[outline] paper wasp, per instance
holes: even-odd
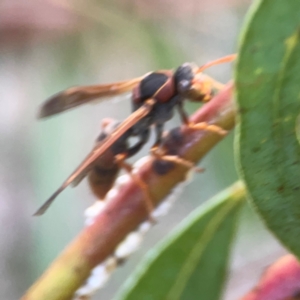
[[[205,82],[201,81],[202,71],[209,67],[217,64],[234,60],[237,55],[230,55],[208,63],[199,68],[187,63],[180,66],[174,71],[169,70],[165,70],[149,73],[141,77],[126,81],[103,85],[87,86],[70,88],[55,95],[46,101],[41,108],[39,116],[41,118],[47,117],[67,110],[74,107],[97,100],[104,97],[113,96],[132,90],[132,101],[133,113],[116,127],[109,135],[96,145],[94,149],[60,187],[35,214],[41,215],[48,207],[60,192],[72,183],[77,182],[86,175],[97,159],[117,144],[123,139],[127,141],[128,136],[137,136],[140,138],[138,150],[129,156],[134,154],[144,145],[148,138],[144,137],[149,134],[150,126],[155,125],[156,135],[156,139],[154,144],[151,149],[154,153],[161,143],[164,123],[173,117],[175,107],[177,107],[183,123],[196,129],[201,129],[210,130],[221,134],[225,134],[222,129],[212,125],[204,124],[189,124],[188,118],[183,108],[183,103],[185,99],[198,102],[210,100],[214,93],[212,86],[209,82]],[[125,151],[123,159],[128,155]]]

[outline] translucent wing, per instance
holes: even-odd
[[[34,215],[42,215],[48,208],[57,196],[68,186],[73,182],[79,181],[81,177],[84,176],[87,171],[91,166],[95,160],[107,150],[128,130],[144,117],[148,115],[152,109],[155,103],[155,99],[150,99],[145,102],[146,103],[134,112],[124,121],[97,147],[95,147],[78,167],[67,179],[55,193],[40,207]]]
[[[71,184],[74,188],[75,187],[80,184],[81,181],[86,177],[89,172],[89,170],[86,170],[80,174],[75,178]]]
[[[42,105],[38,114],[38,118],[43,118],[51,116],[78,106],[84,104],[89,103],[103,97],[109,97],[121,94],[131,90],[143,79],[146,75],[141,77],[130,80],[118,82],[110,84],[98,85],[85,86],[73,87],[58,93],[51,97],[47,100]]]
[[[88,174],[93,167],[93,163],[95,163],[97,158],[102,155],[99,155],[90,165],[90,166],[79,174],[78,175],[71,183],[72,186],[75,187],[80,184],[80,183]],[[91,152],[92,153],[102,145],[102,141],[97,143],[96,143],[93,148]],[[103,154],[106,150],[102,152]]]

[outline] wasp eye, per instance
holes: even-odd
[[[178,82],[178,91],[179,93],[183,93],[188,91],[191,85],[189,80],[182,80]]]

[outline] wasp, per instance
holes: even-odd
[[[99,142],[83,161],[58,189],[35,214],[37,215],[42,214],[59,194],[68,186],[72,183],[77,182],[86,175],[98,159],[113,148],[118,147],[130,137],[137,136],[140,140],[135,148],[130,148],[126,151],[122,153],[122,162],[127,157],[136,153],[147,142],[151,126],[155,125],[156,138],[151,150],[154,154],[161,144],[164,124],[174,115],[174,108],[177,108],[184,124],[196,129],[203,129],[213,131],[223,135],[225,131],[216,126],[205,124],[189,124],[188,117],[183,108],[183,104],[185,99],[192,101],[201,102],[209,101],[214,94],[214,90],[211,83],[202,80],[202,71],[214,65],[234,60],[237,55],[229,55],[206,64],[201,67],[197,67],[191,63],[186,63],[178,67],[175,71],[169,70],[163,70],[149,73],[143,76],[133,79],[110,84],[89,86],[75,87],[65,90],[49,98],[42,106],[39,113],[40,118],[48,117],[81,105],[92,102],[105,97],[115,96],[132,90],[132,114],[117,126],[104,138]],[[115,154],[114,158],[118,158]]]
[[[139,140],[134,145],[130,146],[129,140],[132,136],[132,130],[129,129],[108,149],[93,162],[88,169],[78,175],[76,179],[72,182],[72,186],[76,186],[86,177],[87,177],[91,190],[98,200],[103,200],[108,192],[113,186],[121,168],[128,172],[137,185],[142,189],[145,199],[146,208],[149,214],[152,212],[153,208],[151,196],[145,183],[136,175],[132,171],[132,166],[124,161],[134,155],[135,155],[149,139],[150,129],[139,133]],[[105,139],[109,136],[120,123],[113,119],[106,118],[101,121],[101,131],[96,140],[95,145],[91,152],[92,152],[102,144]],[[193,168],[198,172],[202,171],[202,169],[194,167],[192,163],[181,158],[175,155],[164,155],[162,156],[156,156],[161,160],[182,165],[188,168]],[[40,215],[44,213],[62,190],[58,190],[40,207],[34,215]],[[167,167],[158,165],[157,169],[157,173],[162,173],[161,169],[165,169]]]

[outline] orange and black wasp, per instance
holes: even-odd
[[[148,135],[151,126],[155,125],[156,137],[155,142],[151,149],[154,153],[161,143],[164,124],[173,116],[175,107],[177,108],[183,122],[189,126],[198,129],[204,129],[214,131],[218,133],[224,134],[223,130],[215,126],[204,124],[198,124],[194,125],[189,123],[187,115],[183,108],[183,103],[186,98],[191,101],[204,102],[210,100],[214,94],[214,90],[212,86],[209,82],[201,80],[202,71],[207,68],[217,64],[234,60],[237,55],[229,55],[206,64],[199,68],[189,63],[186,63],[178,67],[175,71],[167,70],[152,72],[138,78],[105,85],[101,85],[74,87],[61,92],[53,96],[42,105],[39,115],[41,119],[67,110],[83,104],[98,100],[99,98],[115,96],[132,90],[132,107],[133,113],[116,127],[108,136],[101,141],[59,188],[46,202],[37,212],[36,215],[42,214],[48,207],[60,192],[87,173],[96,160],[113,146],[121,138],[127,140],[129,136],[138,136],[140,139],[140,149],[146,141],[144,136]],[[122,155],[124,160],[130,153],[125,153]]]

